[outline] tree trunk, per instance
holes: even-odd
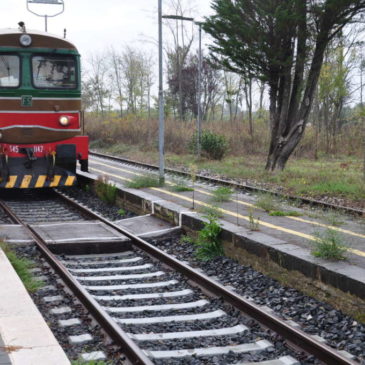
[[[324,57],[324,53],[328,42],[328,35],[329,31],[324,29],[318,36],[312,61],[308,75],[306,78],[305,88],[300,106],[298,102],[298,97],[292,94],[288,95],[289,88],[287,86],[292,83],[288,81],[290,71],[282,76],[279,83],[271,82],[270,89],[270,104],[271,140],[269,153],[265,169],[270,171],[279,170],[283,170],[290,156],[297,146],[303,135],[311,108]],[[293,84],[292,90],[300,90],[300,86],[303,82],[302,78],[298,77],[297,81],[300,85]],[[283,91],[278,90],[277,85],[282,87]],[[277,100],[281,102],[277,106]],[[290,104],[287,103],[290,97]],[[297,72],[301,73],[301,69]],[[295,74],[294,80],[297,78]]]

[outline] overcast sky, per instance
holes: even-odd
[[[85,57],[97,49],[104,49],[112,45],[117,49],[125,45],[148,47],[153,51],[155,48],[152,43],[153,39],[157,39],[157,12],[158,0],[64,0],[65,6],[65,12],[57,17],[49,18],[48,25],[48,32],[63,36],[63,29],[67,28],[67,38],[77,46],[81,54]],[[16,28],[19,21],[24,21],[28,29],[44,30],[44,18],[35,16],[26,10],[26,0],[0,0],[0,20],[1,28]],[[210,13],[210,0],[182,0],[190,8],[194,11],[187,15],[199,18]],[[36,9],[42,13],[52,12],[61,8],[57,5],[50,6],[30,4],[31,9]],[[169,12],[168,3],[175,0],[162,0],[164,13]],[[166,27],[164,32],[169,32]],[[150,44],[147,40],[151,40]]]

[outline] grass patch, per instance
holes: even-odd
[[[76,360],[74,360],[70,363],[73,365],[107,365],[112,364],[109,361],[107,362],[99,360],[95,360],[87,361],[80,359]]]
[[[155,187],[159,187],[163,186],[163,183],[161,183],[158,176],[153,174],[147,174],[143,175],[134,177],[131,181],[126,183],[126,186],[129,188],[139,189],[144,188]]]
[[[272,216],[291,216],[298,217],[303,215],[302,213],[295,211],[282,211],[278,210],[280,211],[270,211],[269,215]]]
[[[4,252],[8,258],[14,269],[22,281],[26,289],[30,292],[35,292],[44,285],[43,281],[37,280],[35,279],[29,269],[35,268],[35,264],[30,260],[22,257],[18,257],[16,254],[6,243],[0,242],[0,247]]]
[[[279,211],[278,203],[274,197],[270,194],[260,194],[255,204],[258,207],[262,209],[267,212],[275,211]]]
[[[188,186],[186,181],[182,180],[174,180],[173,183],[172,187],[171,185],[171,190],[175,192],[193,191],[195,190],[192,187]]]
[[[216,217],[212,216],[208,216],[208,222],[204,223],[204,228],[200,231],[199,231],[197,239],[194,242],[196,249],[195,254],[197,258],[203,261],[208,261],[216,257],[224,255],[224,250],[219,236],[221,232],[221,227],[218,223]]]
[[[226,187],[219,187],[213,191],[213,193],[212,200],[216,202],[225,202],[230,201],[233,192],[230,188]]]
[[[115,203],[117,195],[117,188],[114,184],[110,183],[106,177],[102,176],[103,177],[98,177],[98,179],[95,183],[95,191],[97,196],[106,203],[111,205]]]
[[[315,232],[314,235],[316,239],[314,244],[315,246],[311,253],[316,257],[322,258],[328,260],[333,260],[337,261],[346,259],[345,252],[346,254],[347,249],[346,245],[343,244],[343,240],[339,233],[328,228],[325,232],[321,233]]]
[[[122,216],[122,217],[126,215],[126,211],[122,208],[120,208],[117,213],[121,216]]]

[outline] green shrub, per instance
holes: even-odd
[[[255,205],[260,208],[269,213],[269,212],[274,211],[279,211],[278,203],[274,196],[268,193],[264,193],[264,194],[259,195]]]
[[[195,242],[196,247],[196,251],[195,253],[198,259],[205,261],[207,261],[218,256],[224,255],[223,247],[219,238],[221,231],[221,227],[218,223],[216,218],[212,216],[208,216],[208,222],[204,223],[204,227],[199,233],[197,238]]]
[[[331,229],[327,229],[325,232],[321,233],[316,232],[314,235],[316,239],[314,248],[311,253],[316,257],[317,257],[329,260],[343,260],[347,257],[344,255],[348,248],[342,243],[342,237],[335,231]]]
[[[221,160],[224,156],[228,149],[228,143],[225,137],[214,133],[209,131],[203,131],[201,137],[201,148],[202,154],[206,157],[210,159],[217,160]],[[189,144],[189,148],[195,155],[196,151],[196,138],[197,140],[196,134],[194,134]]]
[[[106,203],[111,205],[115,203],[117,195],[117,187],[113,184],[108,181],[106,177],[102,176],[104,177],[99,177],[97,181],[95,183],[95,191],[98,197]]]

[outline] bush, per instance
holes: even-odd
[[[220,160],[223,158],[228,149],[228,143],[225,137],[214,133],[209,131],[203,131],[201,137],[201,150],[203,155],[209,159]],[[189,144],[189,148],[194,154],[196,151],[196,142],[197,138],[196,134],[194,134]]]
[[[225,255],[221,241],[219,237],[222,229],[217,221],[216,217],[210,215],[206,218],[208,218],[208,222],[204,223],[204,228],[200,231],[196,240],[194,243],[196,246],[196,250],[195,254],[197,258],[203,261],[208,261],[216,257]]]
[[[345,254],[348,248],[343,244],[342,237],[335,231],[328,228],[325,232],[321,233],[316,232],[315,235],[316,240],[314,244],[315,246],[313,250],[312,249],[312,254],[317,257],[329,260],[342,260],[346,259]]]
[[[117,188],[114,184],[110,183],[109,183],[108,179],[104,176],[100,177],[98,177],[98,179],[95,183],[95,191],[97,196],[106,203],[111,205],[115,203],[117,195]]]

